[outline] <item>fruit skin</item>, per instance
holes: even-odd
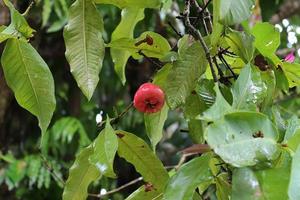
[[[143,83],[139,88],[135,94],[134,99],[134,107],[141,112],[146,113],[153,113],[157,112],[161,110],[165,102],[165,97],[164,93],[160,87],[154,84],[150,83]]]

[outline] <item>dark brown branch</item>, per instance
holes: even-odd
[[[191,34],[195,39],[200,41],[200,43],[202,46],[205,52],[210,68],[213,78],[214,82],[217,82],[218,80],[218,79],[215,72],[214,67],[213,69],[212,59],[208,48],[199,30],[196,29],[191,23],[189,18],[190,12],[190,0],[185,0],[185,6],[183,14],[184,18],[184,21],[185,25]]]
[[[178,31],[177,30],[172,24],[169,20],[168,23],[168,24],[176,34],[177,35],[181,38],[182,37],[184,36]]]

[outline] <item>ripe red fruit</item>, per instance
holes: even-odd
[[[146,113],[154,113],[160,111],[164,104],[165,99],[164,94],[164,93],[160,87],[151,83],[143,83],[139,88],[135,94],[134,99],[134,107],[141,112]]]

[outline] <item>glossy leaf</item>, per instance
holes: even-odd
[[[282,153],[278,162],[274,168],[264,169],[266,170],[260,170],[255,172],[257,178],[260,184],[260,187],[262,191],[265,198],[266,199],[273,200],[277,200],[288,199],[288,194],[287,194],[290,176],[291,161],[291,157],[288,152],[284,151],[282,151]]]
[[[278,148],[276,142],[278,138],[278,134],[277,130],[269,119],[263,114],[252,112],[234,112],[226,115],[221,119],[208,126],[205,135],[206,140],[209,145],[214,151],[217,154],[226,162],[236,167],[252,166],[260,163],[268,163],[275,159],[278,155]]]
[[[291,173],[289,185],[288,190],[288,195],[290,200],[296,200],[300,199],[300,192],[299,194],[300,186],[300,170],[299,172],[300,166],[300,147],[298,147],[294,155],[293,156],[292,164],[291,169]]]
[[[259,185],[259,183],[255,174],[250,168],[238,168],[233,171],[232,184],[232,195],[231,199],[234,200],[264,200],[263,194]]]
[[[144,141],[136,136],[130,133],[123,131],[116,131],[118,138],[119,144],[118,151],[118,155],[123,158],[127,161],[134,165],[136,171],[140,173],[143,177],[145,182],[152,184],[153,188],[149,193],[156,193],[160,194],[164,188],[169,178],[167,171],[164,168],[161,162],[155,155]]]
[[[168,42],[165,38],[158,34],[154,32],[147,31],[147,32],[142,33],[139,37],[135,39],[127,38],[122,38],[115,40],[114,40],[107,46],[116,49],[129,51],[133,57],[137,58],[137,59],[141,57],[138,52],[140,51],[146,55],[147,57],[162,58],[171,50],[171,48]]]
[[[233,107],[236,109],[241,109],[256,110],[256,105],[260,105],[265,99],[267,96],[267,87],[265,83],[263,81],[259,70],[255,68],[250,66],[250,64],[247,64],[242,70],[240,73],[239,77],[236,82],[235,82],[232,90],[233,100]]]
[[[117,27],[116,28],[113,32],[111,38],[111,43],[121,38],[127,38],[132,39],[133,37],[133,32],[135,27],[138,22],[144,18],[144,9],[135,7],[129,7],[131,8],[126,8],[122,10],[121,15],[122,15],[121,20]],[[115,66],[115,70],[117,74],[121,80],[123,84],[126,82],[125,72],[125,68],[127,61],[131,54],[128,50],[111,48],[110,50],[111,56]]]
[[[6,45],[1,58],[1,62],[6,80],[8,86],[12,89],[19,104],[21,106],[30,112],[38,118],[40,127],[43,133],[45,132],[51,120],[56,104],[54,90],[54,83],[52,75],[47,65],[35,49],[31,45],[24,41],[15,39],[9,39]]]
[[[118,140],[113,128],[111,126],[109,122],[109,118],[107,118],[105,128],[98,136],[93,143],[94,153],[90,158],[90,162],[96,166],[100,173],[101,174],[109,177],[116,178],[113,167],[114,158],[118,148]]]
[[[213,121],[218,119],[222,117],[233,110],[231,106],[229,104],[224,98],[220,91],[218,84],[216,84],[214,88],[214,89],[216,93],[216,99],[214,104],[200,116],[200,120],[201,119],[208,121]]]
[[[172,176],[166,188],[166,190],[164,194],[164,200],[172,200],[176,199],[187,200],[192,200],[194,192],[198,185],[202,183],[203,182],[213,179],[213,177],[210,171],[209,166],[209,161],[211,157],[209,153],[205,155],[200,156],[202,157],[195,158],[189,162],[183,165],[176,174]]]
[[[199,42],[192,41],[188,35],[186,35],[180,40],[178,45],[179,59],[173,63],[172,69],[168,76],[167,81],[166,90],[167,102],[171,109],[174,109],[184,103],[187,97],[195,87],[197,79],[205,72],[207,64],[207,60],[206,60],[204,51],[202,47]]]
[[[227,25],[231,25],[239,23],[247,19],[250,17],[252,8],[254,5],[254,0],[220,0],[219,14],[220,20],[223,24]]]
[[[282,68],[287,78],[289,83],[289,87],[291,88],[292,87],[299,86],[300,84],[300,64],[296,63],[293,63],[283,62]]]
[[[96,167],[90,163],[88,159],[94,152],[93,148],[89,145],[88,147],[82,150],[76,157],[76,159],[69,171],[69,176],[67,182],[66,182],[63,194],[63,200],[84,200],[87,198],[88,194],[87,190],[90,183],[100,178],[101,175]]]
[[[69,10],[69,22],[66,26],[64,32],[64,36],[66,47],[66,57],[69,63],[71,68],[71,72],[76,80],[78,85],[87,98],[91,100],[91,98],[99,80],[99,74],[102,67],[102,62],[103,60],[105,47],[104,46],[104,42],[102,38],[103,22],[101,17],[98,12],[92,0],[76,0]]]
[[[95,3],[104,4],[111,4],[116,6],[120,8],[136,7],[137,8],[159,8],[161,1],[159,0],[146,0],[142,1],[138,0],[94,0]]]

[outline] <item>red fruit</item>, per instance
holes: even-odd
[[[134,99],[134,107],[141,112],[146,113],[154,113],[160,111],[164,104],[165,99],[164,94],[164,93],[161,88],[151,83],[143,83],[139,88],[135,94]]]

